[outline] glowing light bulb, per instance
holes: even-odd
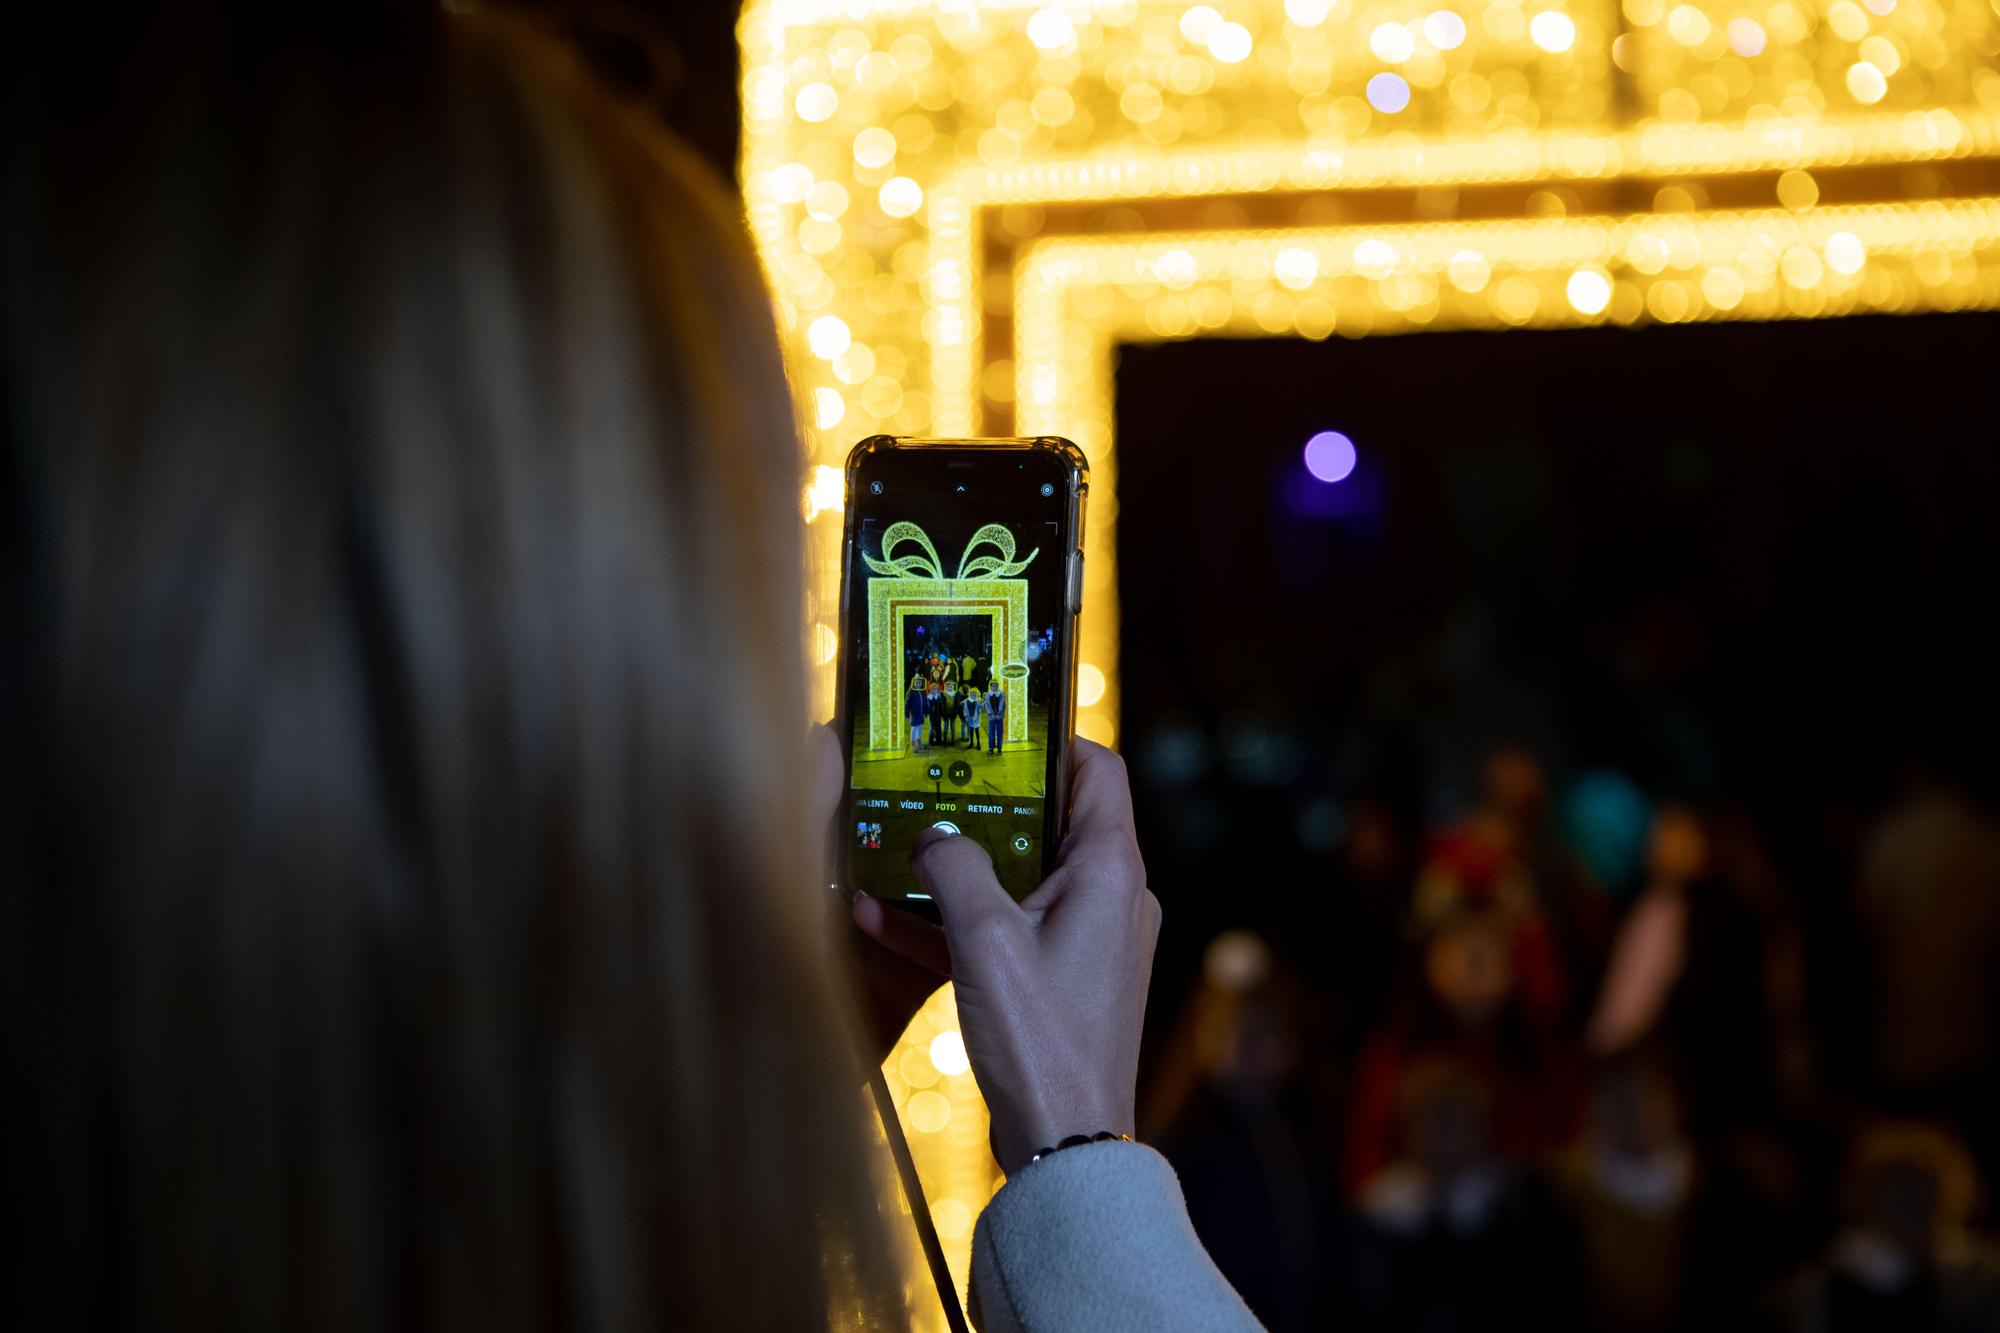
[[[1696,46],[1705,41],[1711,30],[1710,20],[1699,8],[1684,3],[1670,11],[1667,17],[1668,34],[1676,41],[1686,46]]]
[[[1755,19],[1740,17],[1731,20],[1727,26],[1728,41],[1733,53],[1745,58],[1753,58],[1762,54],[1766,47],[1767,39],[1764,29]]]
[[[1308,440],[1304,450],[1304,463],[1307,470],[1316,480],[1329,484],[1341,482],[1353,472],[1357,462],[1357,453],[1351,440],[1345,434],[1330,430],[1317,433]]]
[[[1312,285],[1318,274],[1318,258],[1311,250],[1295,246],[1283,249],[1275,256],[1273,264],[1274,276],[1280,285],[1290,290],[1303,290]]]
[[[1567,51],[1573,46],[1576,34],[1574,22],[1563,12],[1550,10],[1536,14],[1529,23],[1530,37],[1536,46],[1549,53],[1559,53]]]
[[[935,1200],[931,1205],[933,1223],[940,1237],[952,1241],[964,1240],[970,1235],[974,1221],[974,1210],[964,1201],[948,1197]]]
[[[1810,173],[1794,169],[1781,173],[1776,185],[1776,192],[1780,203],[1790,210],[1799,211],[1813,207],[1819,201],[1820,193],[1817,183]]]
[[[959,1032],[948,1030],[940,1033],[933,1038],[929,1046],[930,1060],[939,1073],[949,1076],[963,1074],[969,1070],[970,1064],[962,1036]]]
[[[1076,36],[1074,24],[1068,15],[1059,9],[1045,8],[1032,15],[1027,24],[1027,36],[1037,48],[1047,51],[1058,51],[1073,45]]]
[[[844,478],[840,468],[819,464],[814,469],[804,495],[806,520],[811,523],[821,512],[838,511],[844,506]]]
[[[1403,24],[1390,22],[1379,25],[1371,32],[1369,40],[1370,48],[1379,59],[1389,63],[1399,63],[1409,60],[1415,52],[1415,36],[1411,29]]]
[[[1184,287],[1193,283],[1197,278],[1199,271],[1197,260],[1188,250],[1177,248],[1165,251],[1157,258],[1153,266],[1156,278],[1162,283],[1171,287]]]
[[[1846,86],[1853,97],[1864,104],[1871,104],[1881,101],[1887,90],[1887,79],[1879,67],[1867,61],[1859,61],[1850,66],[1845,75]]]
[[[1180,30],[1187,41],[1198,45],[1205,44],[1211,32],[1223,22],[1222,15],[1213,7],[1206,5],[1195,5],[1185,11],[1179,23]]]
[[[1902,65],[1902,56],[1895,44],[1885,36],[1878,34],[1866,38],[1859,44],[1858,55],[1881,70],[1885,78],[1893,76]]]
[[[1467,33],[1466,24],[1462,17],[1450,10],[1439,10],[1430,14],[1423,22],[1423,32],[1426,40],[1437,50],[1446,51],[1457,49],[1464,43]]]
[[[1820,282],[1824,273],[1824,266],[1818,253],[1804,246],[1793,246],[1782,255],[1779,266],[1781,275],[1789,285],[1802,290],[1811,288]]]
[[[885,167],[895,159],[898,144],[892,132],[884,128],[877,126],[862,130],[855,138],[852,151],[855,162],[863,168],[874,169]]]
[[[814,82],[801,88],[795,98],[794,108],[798,118],[809,123],[820,123],[829,119],[838,108],[838,94],[832,86],[823,82]]]
[[[1843,41],[1858,42],[1867,35],[1869,25],[1867,15],[1850,0],[1837,0],[1827,11],[1827,26]]]
[[[1566,293],[1572,306],[1581,313],[1588,315],[1600,314],[1608,305],[1611,297],[1611,285],[1608,278],[1602,271],[1595,269],[1581,269],[1571,274],[1566,286]]]
[[[905,176],[897,176],[884,183],[878,193],[878,202],[882,212],[893,218],[907,217],[916,213],[923,205],[923,188],[912,178]]]
[[[805,200],[808,213],[811,217],[830,220],[836,219],[844,214],[849,204],[848,191],[836,181],[826,180],[818,182],[811,187]]]
[[[773,198],[783,204],[794,205],[803,202],[814,182],[814,177],[811,169],[801,163],[787,163],[773,171],[770,177],[770,191]]]
[[[1849,275],[1859,272],[1866,262],[1866,250],[1859,238],[1852,232],[1840,231],[1828,237],[1824,247],[1827,267],[1840,274]]]
[[[813,354],[825,360],[831,360],[838,356],[850,346],[852,339],[849,327],[840,317],[828,314],[815,319],[809,327],[807,337],[808,345]]]
[[[1100,702],[1104,696],[1107,686],[1107,680],[1102,670],[1093,664],[1084,663],[1079,665],[1077,680],[1077,701],[1080,707],[1091,707]]]
[[[912,1095],[905,1108],[905,1120],[909,1128],[920,1134],[935,1134],[943,1130],[952,1118],[952,1108],[948,1100],[938,1092],[927,1089]]]
[[[1352,251],[1354,264],[1364,275],[1378,279],[1388,277],[1396,267],[1399,257],[1396,247],[1390,242],[1380,237],[1368,237],[1357,243]]]
[[[1373,76],[1366,85],[1366,99],[1373,108],[1386,114],[1395,114],[1407,108],[1411,98],[1410,86],[1402,77],[1393,73],[1384,72]]]
[[[1468,249],[1456,252],[1447,263],[1446,275],[1450,283],[1461,291],[1472,294],[1483,290],[1489,281],[1491,274],[1491,264],[1480,252]]]
[[[828,387],[814,389],[815,424],[818,429],[830,429],[838,425],[844,417],[846,408],[845,400],[837,390]]]
[[[1732,268],[1724,266],[1710,269],[1703,275],[1700,285],[1704,298],[1719,310],[1731,310],[1741,303],[1746,293],[1745,284],[1741,276]]]
[[[1232,22],[1225,22],[1215,27],[1208,37],[1206,43],[1209,52],[1217,60],[1226,64],[1239,63],[1248,57],[1252,49],[1253,41],[1250,31],[1243,25]]]

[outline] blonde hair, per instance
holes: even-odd
[[[9,1189],[18,1215],[38,1219],[47,1257],[9,1289],[26,1326],[474,1330],[883,1324],[907,1317],[881,1230],[843,980],[826,960],[798,756],[804,732],[796,430],[769,309],[733,199],[683,152],[600,98],[567,59],[517,23],[421,15],[365,25],[326,11],[305,45],[271,17],[216,32],[165,24],[104,70],[143,114],[71,121],[67,86],[28,76],[12,92],[4,229],[11,544],[2,616],[29,723],[6,765],[29,821],[0,831]]]

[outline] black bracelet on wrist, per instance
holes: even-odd
[[[1067,1137],[1052,1146],[1039,1149],[1029,1159],[1029,1165],[1062,1150],[1096,1142],[1114,1141],[1133,1142],[1132,1135],[1105,1130],[1094,1134],[1078,1134]]]

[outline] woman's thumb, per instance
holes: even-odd
[[[977,933],[992,925],[1025,923],[1021,911],[997,880],[989,855],[971,838],[934,828],[919,833],[911,854],[912,869],[923,888],[939,906],[942,923],[956,958],[960,941],[975,938]]]

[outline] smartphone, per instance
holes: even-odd
[[[1081,450],[1064,438],[921,440],[880,436],[861,441],[848,456],[836,726],[846,750],[850,790],[836,833],[836,886],[936,919],[936,908],[910,871],[909,854],[916,836],[933,825],[976,839],[988,851],[1000,882],[1017,900],[1034,890],[1052,869],[1067,819],[1088,470]]]

